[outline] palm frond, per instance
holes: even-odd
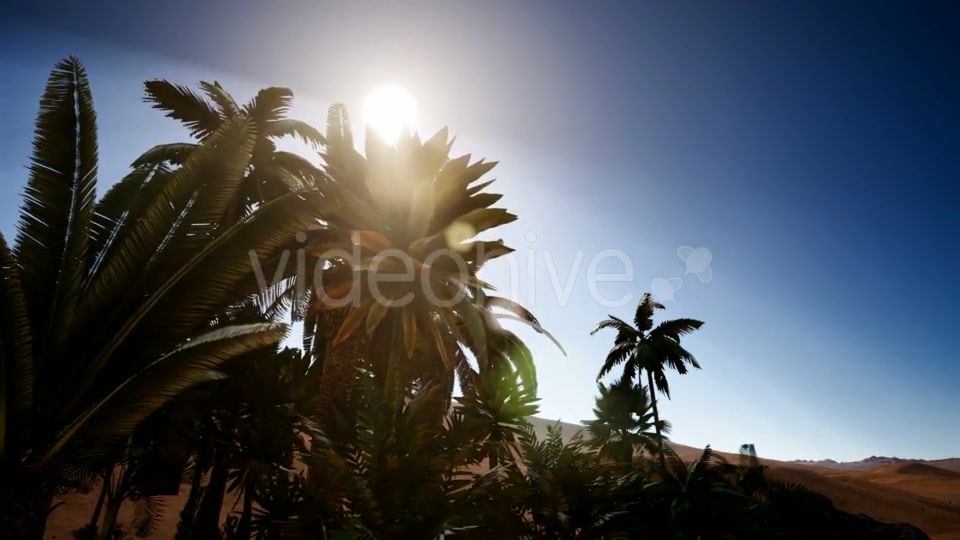
[[[0,458],[5,457],[12,426],[11,420],[22,425],[31,421],[34,398],[35,375],[33,362],[31,328],[26,302],[21,285],[20,271],[1,233],[0,235],[0,318],[4,321],[0,336]]]
[[[597,376],[597,380],[601,379],[613,370],[613,368],[627,361],[634,352],[636,345],[630,341],[621,341],[616,343],[610,350]]]
[[[643,333],[647,332],[652,328],[653,322],[653,317],[655,310],[660,310],[665,309],[664,305],[654,300],[650,293],[644,293],[635,313],[634,321],[636,329]]]
[[[326,175],[322,170],[301,156],[290,152],[280,151],[273,152],[273,164],[281,169],[286,171],[298,180],[298,183],[320,188],[324,187],[326,180]]]
[[[137,167],[119,182],[113,185],[96,204],[90,228],[91,236],[91,256],[84,289],[88,287],[91,279],[98,273],[101,264],[109,255],[111,248],[131,221],[139,219],[155,196],[163,186],[164,179],[168,177],[169,171],[163,164],[151,164]]]
[[[253,99],[244,107],[243,111],[254,119],[258,129],[262,129],[267,123],[276,121],[284,117],[289,111],[292,105],[293,99],[293,93],[290,89],[281,87],[270,87],[261,89]]]
[[[683,318],[679,319],[669,320],[662,322],[649,332],[652,338],[668,337],[673,339],[679,341],[682,336],[687,335],[701,328],[704,323],[698,320]]]
[[[235,118],[239,113],[239,106],[232,96],[225,90],[219,82],[215,81],[213,83],[205,82],[200,82],[199,85],[204,92],[217,106],[220,118],[227,119]]]
[[[311,146],[316,149],[326,144],[326,139],[322,133],[314,127],[302,121],[291,119],[283,118],[268,122],[264,127],[264,135],[270,137],[294,137]]]
[[[108,440],[130,433],[138,424],[183,390],[205,379],[215,369],[231,359],[258,348],[278,343],[284,338],[288,329],[285,325],[263,323],[228,327],[215,330],[191,340],[180,347],[155,361],[113,389],[103,398],[72,421],[62,432],[40,460],[41,465],[54,457],[82,431],[82,438],[90,445],[95,441]]]
[[[97,146],[96,117],[85,68],[77,58],[71,57],[59,63],[50,74],[37,117],[32,156],[13,252],[20,266],[26,270],[21,279],[29,308],[35,341],[46,349],[54,348],[63,338],[74,315],[88,263],[89,245],[89,226],[93,214],[97,168]]]
[[[337,146],[353,147],[354,143],[349,116],[346,106],[342,104],[333,104],[328,109],[326,132],[325,138],[328,145],[336,147]]]
[[[150,164],[167,163],[174,165],[183,165],[186,161],[187,157],[199,147],[199,144],[189,143],[171,143],[157,145],[151,148],[142,154],[130,165],[135,168]]]
[[[222,306],[241,302],[260,291],[262,284],[253,267],[256,263],[270,269],[269,263],[295,244],[295,235],[309,227],[319,209],[324,209],[324,202],[316,192],[307,192],[302,194],[292,193],[266,203],[245,219],[219,235],[192,258],[184,263],[161,284],[157,284],[151,297],[138,303],[136,311],[126,313],[123,326],[116,331],[116,336],[129,332],[132,339],[131,344],[144,340],[153,346],[172,345],[195,332],[208,322],[210,314]],[[275,278],[281,281],[294,276],[297,271],[296,265],[287,265]],[[256,252],[250,249],[250,238],[258,238]],[[181,300],[186,297],[192,300],[186,304]]]
[[[202,140],[214,133],[224,120],[216,109],[202,97],[186,86],[175,84],[165,80],[152,80],[144,83],[146,95],[144,101],[151,104],[153,108],[166,112],[166,116],[179,121],[187,127],[191,136]]]
[[[133,496],[134,507],[133,518],[131,524],[134,530],[134,533],[137,538],[149,538],[156,530],[159,521],[162,520],[165,506],[164,502],[160,497],[142,496]]]
[[[243,158],[245,154],[225,153],[227,145],[235,149],[249,144],[250,133],[243,124],[231,124],[220,130],[188,158],[187,162],[164,183],[158,193],[152,194],[141,216],[126,231],[122,242],[115,246],[115,252],[103,264],[99,273],[91,283],[79,311],[84,321],[102,318],[104,313],[124,306],[123,298],[139,288],[135,285],[150,275],[147,271],[150,262],[158,257],[169,244],[169,240],[183,220],[183,214],[200,189],[211,180],[206,174],[224,171],[223,159],[228,157],[236,173],[236,161]],[[216,223],[219,216],[213,217],[214,211],[208,211],[201,224]],[[218,197],[210,197],[221,209],[226,195],[219,191]],[[196,255],[196,250],[174,254],[180,260]],[[216,180],[224,181],[235,187],[240,179],[215,177]],[[198,245],[202,238],[190,237],[183,242]],[[230,141],[230,145],[220,143]]]
[[[608,315],[609,318],[598,323],[596,327],[591,331],[591,335],[598,333],[600,330],[609,329],[613,329],[619,332],[623,332],[632,334],[636,333],[631,326],[627,322],[612,315]]]

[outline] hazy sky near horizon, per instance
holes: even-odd
[[[156,77],[186,84],[215,79],[244,101],[262,86],[283,85],[297,92],[295,116],[322,127],[327,104],[343,100],[358,116],[364,96],[381,83],[398,82],[416,95],[424,134],[447,124],[458,138],[454,150],[501,161],[494,172],[504,205],[521,217],[503,233],[516,252],[519,288],[511,288],[509,262],[492,267],[486,277],[530,307],[568,350],[565,358],[544,338],[524,332],[537,358],[544,417],[574,422],[591,417],[596,374],[614,335],[588,333],[608,312],[629,319],[638,298],[657,278],[682,280],[665,315],[706,320],[703,330],[686,341],[705,369],[671,381],[673,400],[661,406],[678,443],[732,450],[749,441],[768,457],[853,460],[873,455],[932,458],[960,455],[960,370],[954,337],[960,325],[957,226],[960,187],[960,9],[945,3],[870,2],[691,2],[475,1],[210,2],[194,5],[175,0],[147,11],[136,4],[97,0],[50,15],[52,1],[0,7],[0,98],[5,107],[0,154],[0,231],[12,240],[30,149],[33,119],[47,73],[58,59],[76,53],[88,67],[100,121],[101,167],[99,194],[123,175],[132,159],[153,144],[182,140],[184,131],[142,102],[142,80]],[[589,286],[590,265],[606,250],[619,250],[632,266],[632,280]],[[707,248],[712,254],[712,280],[702,283],[676,254],[681,246]],[[596,270],[623,273],[624,263],[607,257]],[[629,293],[632,302],[615,308],[603,305]]]

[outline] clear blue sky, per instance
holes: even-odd
[[[597,370],[613,335],[589,336],[590,329],[610,312],[629,318],[634,307],[604,308],[588,290],[587,266],[604,249],[620,249],[633,263],[632,281],[602,284],[598,290],[610,300],[629,292],[638,297],[655,278],[684,278],[667,315],[701,318],[707,325],[687,342],[705,370],[673,380],[673,400],[662,407],[678,442],[730,450],[750,441],[767,457],[853,460],[876,454],[934,458],[960,454],[960,371],[954,338],[960,325],[957,248],[960,159],[960,12],[946,3],[870,2],[646,2],[629,9],[624,2],[488,2],[340,1],[309,7],[307,2],[211,2],[199,7],[177,0],[141,12],[140,2],[85,2],[83,15],[73,2],[58,15],[40,15],[58,2],[20,2],[0,8],[0,96],[4,105],[0,159],[0,231],[12,236],[37,103],[47,72],[60,57],[78,53],[90,69],[101,125],[101,194],[147,146],[184,137],[174,123],[140,102],[142,80],[160,76],[184,83],[218,79],[242,99],[263,85],[286,85],[298,92],[297,116],[322,126],[326,105],[343,100],[357,113],[365,93],[383,82],[399,82],[416,95],[425,132],[446,124],[459,136],[456,150],[500,160],[496,173],[507,206],[522,217],[505,235],[518,251],[523,291],[515,292],[561,340],[570,355],[563,357],[545,339],[529,336],[540,370],[543,416],[571,421],[589,418]],[[713,254],[711,282],[685,274],[678,246],[707,247]],[[568,299],[556,294],[574,268],[579,252],[583,256]],[[488,278],[509,290],[507,263],[492,268]],[[624,266],[608,259],[599,270],[621,272]]]

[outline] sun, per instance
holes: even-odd
[[[374,90],[366,99],[363,110],[364,122],[370,127],[386,142],[392,144],[396,142],[404,129],[413,131],[416,120],[416,102],[412,95],[400,86],[394,85],[385,85]]]

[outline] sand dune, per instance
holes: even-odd
[[[769,466],[769,476],[782,481],[801,483],[813,490],[829,497],[837,508],[853,514],[864,514],[880,521],[891,523],[907,522],[923,530],[934,540],[960,540],[960,458],[929,461],[880,458],[853,463],[833,463],[834,468],[812,463],[795,463],[761,458],[761,462]],[[671,446],[683,460],[697,459],[704,449],[670,442]],[[583,427],[575,424],[562,423],[564,437],[569,438]],[[539,433],[546,433],[546,426],[555,422],[536,418],[530,420]],[[739,453],[718,451],[721,456],[733,462],[739,459]]]
[[[927,461],[926,463],[940,468],[956,472],[960,472],[960,458],[952,458],[948,459]]]
[[[934,476],[948,478],[960,478],[960,472],[950,470],[924,463],[909,463],[894,466],[889,472],[896,474],[921,475]]]
[[[947,496],[952,488],[955,495],[960,484],[947,485],[943,481],[943,477],[936,475],[931,476],[880,471],[841,471],[819,470],[809,467],[774,466],[768,471],[771,477],[784,481],[802,483],[812,490],[828,496],[837,508],[855,514],[865,514],[878,520],[891,523],[904,522],[911,523],[925,532],[934,540],[960,540],[960,506],[948,502]]]
[[[851,469],[821,466],[809,463],[801,464],[762,459],[770,467],[769,476],[784,481],[800,483],[830,498],[838,509],[855,514],[864,514],[878,520],[891,523],[904,522],[918,526],[934,540],[960,540],[960,459],[929,461],[900,460],[895,462],[878,459],[867,465],[862,463]],[[96,492],[85,495],[74,495],[64,499],[66,504],[56,509],[49,522],[46,539],[71,539],[70,531],[82,526],[88,519],[96,498]],[[160,539],[173,538],[178,512],[185,502],[188,486],[183,486],[180,496],[165,498],[166,508],[165,518],[153,537]],[[702,449],[670,443],[684,461],[695,459],[702,453]],[[568,439],[584,427],[574,424],[562,424],[564,438]],[[535,429],[542,437],[551,421],[532,417]],[[129,522],[132,506],[121,511],[120,522]],[[732,462],[738,459],[737,452],[719,452]],[[223,513],[229,513],[234,501],[228,500]]]

